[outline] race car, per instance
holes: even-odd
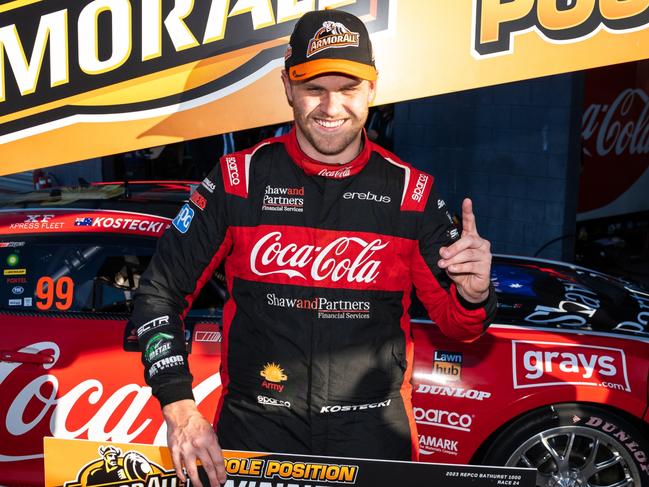
[[[481,338],[467,343],[444,337],[416,301],[410,310],[415,347],[413,382],[413,415],[418,425],[420,460],[426,462],[536,467],[538,486],[649,486],[649,329],[649,292],[638,285],[571,264],[511,256],[494,256],[491,276],[499,298],[498,318]],[[165,444],[166,432],[158,404],[144,382],[136,335],[127,323],[134,291],[162,235],[196,184],[173,182],[104,183],[81,188],[63,188],[7,197],[0,202],[0,256],[4,281],[0,296],[0,485],[43,485],[43,436],[107,441]],[[223,274],[218,270],[203,289],[186,318],[186,337],[195,397],[204,416],[213,418],[220,392],[221,311],[227,296]],[[281,381],[281,367],[260,371]]]

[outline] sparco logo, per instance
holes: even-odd
[[[631,392],[627,375],[624,350],[606,347],[570,344],[566,343],[544,342],[512,341],[512,346],[514,369],[514,389],[522,388],[573,385],[582,385],[603,387]]]
[[[333,170],[323,169],[317,173],[321,176],[333,178],[344,178],[350,176],[351,172],[349,168],[341,169]]]
[[[467,414],[463,414],[436,409],[430,409],[426,410],[422,408],[415,407],[413,410],[415,419],[418,424],[422,424],[470,432],[473,419],[471,415]]]
[[[385,248],[389,243],[378,239],[368,242],[358,237],[339,237],[323,247],[315,247],[311,245],[298,246],[292,242],[284,244],[282,240],[283,236],[282,232],[272,232],[259,239],[251,251],[250,260],[251,270],[256,274],[262,276],[274,274],[284,274],[291,278],[298,277],[307,280],[307,276],[316,281],[322,281],[326,279],[336,282],[344,279],[348,282],[370,283],[378,277],[381,261],[372,259],[375,253]]]
[[[240,184],[240,180],[239,176],[238,167],[236,163],[236,158],[231,156],[226,157],[226,161],[228,172],[229,180],[231,185],[234,186]]]
[[[280,400],[266,396],[260,395],[257,398],[258,403],[264,405],[275,406],[289,408],[291,407],[291,402],[287,401]]]
[[[424,174],[420,174],[413,192],[411,196],[412,199],[418,202],[422,200],[425,190],[428,183],[429,177]]]
[[[416,393],[446,396],[452,397],[463,398],[481,401],[491,397],[491,393],[477,390],[443,386],[433,386],[425,384],[419,384]]]

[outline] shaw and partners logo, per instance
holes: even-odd
[[[100,447],[98,451],[100,458],[87,464],[78,472],[76,480],[64,483],[64,487],[108,486],[133,487],[175,487],[183,485],[176,476],[175,471],[168,471],[150,461],[143,455],[135,451],[130,451],[123,454],[119,448],[110,445]]]
[[[368,240],[358,237],[339,237],[322,246],[308,245],[300,246],[293,241],[287,242],[282,233],[277,231],[266,234],[255,243],[250,254],[250,267],[252,272],[260,276],[283,274],[290,278],[311,279],[318,281],[329,280],[333,282],[344,280],[350,283],[372,283],[379,275],[379,271],[382,261],[375,257],[390,243],[380,239]]]
[[[297,19],[307,11],[341,6],[340,0],[321,0],[309,2],[253,0],[227,1],[216,0],[196,2],[181,0],[80,0],[76,2],[43,0],[39,2],[7,2],[7,8],[0,18],[0,99],[0,143],[9,142],[73,124],[82,116],[84,122],[114,122],[144,119],[154,116],[169,115],[213,102],[254,83],[282,65],[286,41]],[[346,8],[365,19],[371,33],[387,30],[391,3],[372,0],[353,0],[342,3]],[[242,63],[215,63],[202,67],[202,84],[189,86],[177,83],[169,75],[170,70],[189,77],[197,62],[251,48],[259,52]],[[95,103],[85,103],[84,96],[100,88],[105,98]],[[147,90],[133,91],[134,80],[147,76]],[[123,104],[123,90],[127,90],[128,108]],[[178,104],[178,95],[183,92],[183,102]],[[343,40],[354,33],[342,33]]]
[[[512,342],[513,366],[513,381],[515,389],[570,385],[576,385],[601,387],[631,392],[627,372],[626,358],[623,350],[609,347],[584,345],[554,342],[514,341]]]
[[[585,40],[603,29],[612,34],[616,34],[640,29],[649,24],[649,8],[645,1],[633,1],[601,0],[597,2],[590,0],[517,0],[513,1],[493,0],[473,0],[473,54],[476,58],[513,53],[514,37],[534,30],[544,39],[553,43],[576,43]]]

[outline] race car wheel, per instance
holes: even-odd
[[[574,404],[562,404],[534,411],[520,418],[504,429],[492,443],[482,462],[486,464],[537,468],[536,486],[542,487],[636,487],[649,486],[649,444],[647,434],[617,414],[594,406]]]

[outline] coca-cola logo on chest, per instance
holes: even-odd
[[[328,280],[332,282],[345,281],[349,283],[372,283],[379,275],[382,262],[380,258],[381,251],[387,247],[390,242],[377,238],[370,240],[352,236],[340,236],[321,246],[308,244],[301,245],[284,237],[283,232],[275,231],[262,236],[254,245],[250,254],[250,267],[253,273],[259,276],[279,274],[298,279],[318,281]]]

